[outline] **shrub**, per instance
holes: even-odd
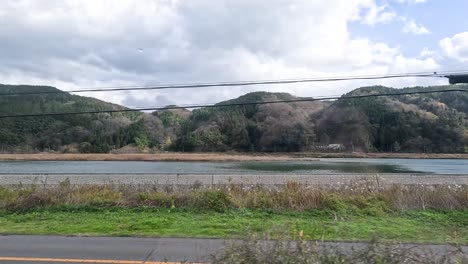
[[[389,206],[383,201],[374,195],[366,196],[360,195],[356,195],[358,196],[353,196],[349,198],[349,203],[355,207],[355,213],[367,215],[372,216],[380,216],[385,214],[391,212]]]
[[[17,200],[13,202],[6,204],[6,208],[12,210],[27,210],[35,208],[47,207],[53,205],[54,205],[54,203],[51,197],[45,193],[41,192],[31,192],[33,193],[28,193],[24,195],[19,196]]]
[[[209,210],[213,210],[219,212],[223,212],[228,209],[233,207],[233,204],[228,194],[224,192],[220,191],[204,191],[196,194],[195,201],[194,207],[197,208]]]
[[[245,206],[249,208],[268,209],[274,208],[275,204],[271,196],[268,192],[260,190],[261,191],[251,192],[247,193],[247,194],[244,198],[246,199]]]
[[[145,206],[157,207],[168,208],[174,206],[174,199],[170,196],[169,195],[164,193],[157,192],[155,193],[138,193],[139,199]]]
[[[321,205],[321,209],[329,210],[334,212],[337,213],[344,214],[348,214],[350,210],[350,208],[348,204],[344,201],[342,197],[341,197],[336,194],[325,194],[323,197]]]

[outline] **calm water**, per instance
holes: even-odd
[[[320,174],[329,173],[413,173],[462,174],[468,174],[468,160],[430,159],[321,159],[316,161],[265,162],[171,162],[113,161],[38,161],[0,162],[0,173],[120,173],[124,174],[137,173],[160,173],[233,174],[242,173],[246,174],[275,173],[283,173],[287,174],[298,173]]]

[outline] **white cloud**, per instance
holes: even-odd
[[[422,58],[432,58],[439,57],[439,56],[436,51],[434,51],[428,48],[429,47],[424,47],[421,51],[419,55]]]
[[[418,4],[427,2],[427,0],[395,0],[399,3],[405,3],[414,4]]]
[[[430,34],[430,31],[425,27],[421,24],[416,23],[415,21],[411,19],[403,18],[404,26],[402,30],[405,33],[409,33],[417,35],[423,35]]]
[[[450,38],[449,37],[442,39],[439,43],[440,48],[441,48],[444,55],[450,58],[463,62],[468,62],[468,31],[457,34]]]
[[[227,81],[381,74],[428,70],[435,70],[440,67],[435,59],[429,55],[419,58],[406,57],[399,48],[364,37],[355,37],[349,32],[348,24],[353,21],[371,25],[389,22],[397,16],[387,5],[380,5],[373,0],[294,0],[286,9],[282,0],[241,0],[237,1],[217,0],[178,1],[174,0],[123,0],[119,1],[101,0],[64,1],[54,0],[5,0],[0,2],[3,17],[0,21],[0,37],[2,41],[0,71],[1,83],[49,84],[64,89],[72,89],[104,86]],[[87,94],[109,101],[135,106],[174,102],[178,104],[201,103],[212,103],[255,90],[285,91],[304,96],[340,94],[362,85],[367,85],[380,82],[350,82],[279,86],[272,87],[214,88],[203,90],[181,90],[96,94]],[[412,84],[412,80],[381,81],[381,83],[402,86]]]
[[[369,6],[369,9],[362,21],[365,24],[372,26],[383,23],[383,24],[388,23],[394,20],[397,16],[395,12],[390,10],[389,9],[387,5],[383,5],[379,6],[374,3]]]

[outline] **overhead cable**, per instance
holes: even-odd
[[[217,87],[227,87],[265,85],[275,85],[301,83],[324,82],[342,81],[361,80],[394,79],[392,78],[405,78],[418,77],[425,78],[429,77],[434,78],[445,78],[449,75],[461,75],[468,74],[468,71],[445,71],[443,72],[429,72],[407,73],[380,75],[345,76],[339,77],[308,78],[296,79],[287,79],[269,80],[251,81],[229,82],[202,83],[182,84],[156,85],[134,86],[121,86],[101,88],[82,89],[63,91],[48,91],[26,92],[22,92],[0,93],[0,96],[34,95],[47,94],[78,93],[108,92],[127,91],[158,90],[171,89],[191,89]]]
[[[137,112],[144,111],[156,111],[167,110],[184,109],[207,108],[215,108],[239,106],[260,105],[282,103],[287,103],[310,102],[317,101],[338,100],[336,99],[343,100],[375,97],[398,96],[420,94],[446,93],[451,92],[468,92],[468,89],[463,89],[460,88],[456,89],[435,90],[421,91],[376,94],[355,95],[343,96],[335,96],[315,98],[301,98],[282,100],[261,101],[230,103],[223,103],[207,105],[205,104],[198,104],[183,106],[154,107],[150,107],[129,109],[116,109],[75,112],[60,112],[38,113],[22,114],[0,115],[0,119],[7,118],[19,118],[34,117],[55,116],[78,115],[88,114],[111,113]]]

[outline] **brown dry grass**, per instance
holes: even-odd
[[[290,182],[284,186],[269,187],[258,185],[254,186],[236,185],[232,184],[207,187],[193,185],[186,189],[182,190],[175,189],[170,186],[144,185],[112,185],[98,186],[94,185],[80,186],[71,185],[68,180],[56,186],[30,186],[0,187],[0,208],[20,210],[53,206],[108,206],[165,208],[178,207],[205,209],[224,210],[228,208],[266,209],[279,210],[303,210],[318,209],[331,210],[339,213],[358,212],[372,215],[395,211],[416,209],[421,210],[431,209],[446,210],[468,210],[468,185],[438,185],[434,186],[414,185],[394,185],[383,187],[373,180],[364,179],[334,189],[302,185],[295,182]]]
[[[427,159],[431,158],[444,159],[468,159],[468,154],[451,154],[397,153],[289,153],[269,154],[263,153],[245,154],[235,153],[237,154],[223,153],[166,153],[144,154],[66,154],[44,153],[36,154],[0,154],[0,160],[7,161],[212,161],[216,162],[243,161],[280,161],[303,160],[311,160],[319,158],[409,158],[414,158]]]
[[[260,155],[226,154],[214,153],[216,154],[196,153],[187,154],[185,153],[168,153],[146,154],[57,154],[41,153],[39,154],[0,154],[0,160],[15,161],[25,160],[40,161],[90,161],[88,160],[97,161],[274,161],[295,160],[298,158],[278,155]]]
[[[372,153],[355,152],[351,153],[294,153],[289,155],[291,156],[303,158],[389,158],[394,159],[398,158],[407,159],[468,159],[468,153]]]

